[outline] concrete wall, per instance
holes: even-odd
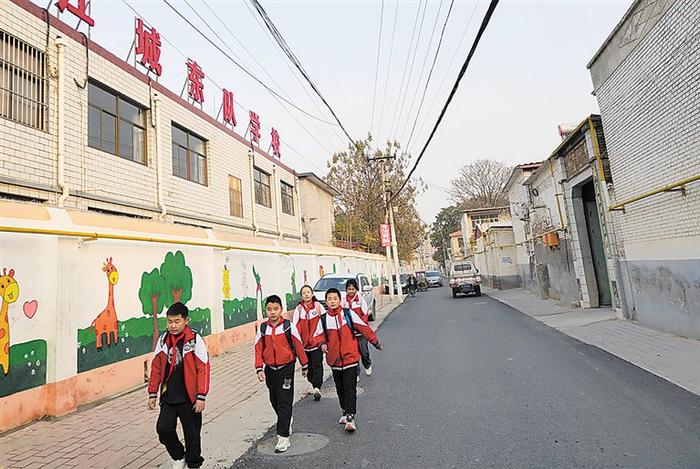
[[[333,236],[334,222],[334,217],[333,198],[330,194],[307,179],[299,179],[299,186],[302,209],[302,214],[305,237],[308,233],[308,242],[316,244],[330,244]]]
[[[629,33],[629,44],[613,69],[608,58],[619,45],[614,38],[590,66],[604,125],[613,179],[612,204],[700,173],[700,76],[697,72],[700,66],[700,0],[661,2],[637,2],[614,36],[620,39]],[[620,271],[629,274],[621,283],[625,288],[623,297],[632,317],[655,327],[692,337],[700,337],[700,311],[697,300],[700,287],[700,235],[700,191],[695,183],[687,186],[686,194],[679,192],[662,193],[628,205],[624,213],[616,212],[612,217],[618,243],[617,251],[621,262]]]
[[[164,330],[166,307],[179,299],[190,307],[192,327],[205,335],[212,356],[238,343],[252,338],[264,298],[272,294],[280,295],[291,310],[298,300],[298,291],[304,283],[313,285],[323,273],[365,272],[378,289],[385,268],[383,257],[339,249],[134,219],[34,205],[2,202],[0,206],[0,218],[4,227],[86,233],[82,235],[27,234],[3,232],[0,244],[0,271],[3,286],[7,280],[19,285],[19,298],[14,302],[0,294],[9,315],[9,324],[0,326],[9,338],[9,356],[0,355],[0,365],[9,357],[9,367],[0,369],[0,432],[45,415],[61,415],[82,405],[132,388],[143,383],[154,337]],[[94,233],[172,240],[172,243],[89,238]],[[112,267],[118,272],[111,287],[108,274]],[[208,246],[192,245],[205,242]]]
[[[483,283],[488,287],[502,289],[519,288],[521,284],[519,269],[515,261],[516,253],[513,231],[509,228],[493,228],[488,230],[486,236],[477,240],[475,259],[474,264],[480,271]]]
[[[88,62],[80,34],[53,17],[48,35],[42,9],[25,0],[3,1],[0,28],[41,50],[47,50],[49,70],[57,67],[56,37],[65,38],[65,170],[70,196],[65,203],[65,207],[83,210],[104,210],[146,217],[158,217],[160,213],[157,179],[159,162],[163,178],[163,197],[168,213],[166,220],[249,234],[253,228],[254,191],[251,185],[249,145],[241,136],[156,82],[152,82],[141,72],[93,42],[89,43]],[[47,74],[49,123],[46,132],[0,118],[0,192],[9,195],[35,198],[55,205],[58,199],[57,172],[57,77]],[[87,146],[87,87],[83,88],[88,78],[107,86],[146,109],[147,164],[134,162]],[[295,172],[260,149],[255,149],[255,164],[273,177],[271,208],[255,204],[257,224],[261,236],[300,238],[298,214],[288,215],[279,210],[280,198],[279,185],[281,181],[295,186]],[[207,139],[207,184],[203,185],[173,176],[171,129],[173,122]],[[243,218],[230,215],[228,183],[229,174],[242,180]],[[211,99],[222,91],[207,85],[204,93]],[[156,95],[160,97],[159,113],[155,112],[153,101]],[[157,113],[161,124],[155,126]],[[160,159],[157,153],[157,142],[160,146]],[[295,193],[295,207],[300,206]],[[239,130],[247,124],[239,122]]]

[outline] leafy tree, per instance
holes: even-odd
[[[435,220],[430,229],[429,235],[431,243],[436,249],[433,259],[437,262],[444,266],[447,255],[445,248],[449,242],[446,238],[451,233],[460,229],[460,224],[461,210],[455,205],[442,208],[436,216]]]
[[[498,161],[487,159],[479,159],[460,168],[456,177],[450,182],[450,198],[455,204],[463,209],[504,206],[508,204],[507,196],[501,191],[510,175],[512,169],[503,163]]]
[[[334,154],[330,163],[326,182],[336,189],[341,195],[335,198],[335,215],[336,223],[334,231],[334,240],[360,243],[366,246],[370,252],[383,253],[379,232],[379,227],[385,220],[384,188],[382,187],[380,161],[369,162],[368,157],[372,158],[397,155],[395,159],[385,161],[385,170],[387,185],[390,191],[397,191],[406,176],[410,155],[401,152],[400,145],[395,142],[389,142],[384,149],[371,150],[372,137],[368,136],[365,140],[356,142],[355,146],[350,145],[346,151]],[[393,202],[396,211],[394,215],[399,257],[404,260],[409,260],[425,236],[425,228],[418,215],[415,200],[417,195],[422,192],[424,186],[421,180],[408,182],[397,198]]]
[[[152,350],[155,350],[159,336],[158,319],[158,314],[162,311],[165,306],[168,293],[165,280],[161,275],[158,269],[154,268],[151,272],[142,274],[139,292],[139,297],[144,315],[153,317],[153,335]]]
[[[168,252],[162,265],[161,264],[160,272],[166,283],[167,294],[166,303],[166,307],[178,302],[185,304],[191,299],[193,282],[192,273],[189,267],[186,266],[184,255],[180,250],[175,253]]]

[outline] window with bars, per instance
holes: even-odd
[[[172,126],[172,155],[173,175],[207,186],[207,161],[205,145],[206,141],[202,138],[191,132],[173,123]]]
[[[0,116],[7,119],[41,130],[46,130],[48,109],[47,98],[46,60],[44,52],[9,34],[0,29]]]
[[[242,191],[241,179],[233,176],[229,175],[229,188],[230,210],[230,215],[237,217],[243,217]]]
[[[283,182],[281,184],[281,200],[282,210],[284,214],[294,215],[294,207],[293,186],[292,186]]]
[[[257,168],[254,168],[254,176],[255,198],[255,203],[271,208],[272,206],[271,202],[270,175]]]
[[[88,85],[88,145],[93,148],[107,152],[135,162],[146,164],[146,137],[145,124],[146,114],[145,109],[128,101],[119,94],[99,85],[91,80]]]

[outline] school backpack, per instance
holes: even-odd
[[[355,336],[359,334],[355,328],[353,323],[352,318],[351,310],[347,308],[343,308],[343,314],[345,318],[346,323],[347,323]],[[327,343],[328,341],[327,321],[326,323],[327,313],[322,315],[321,316],[321,320],[322,326]]]
[[[296,356],[296,350],[293,342],[291,328],[291,322],[285,319],[283,322],[283,329],[289,345],[294,355]],[[263,348],[265,347],[265,343],[266,331],[268,323],[265,322],[260,325],[260,329],[261,337],[263,341]]]

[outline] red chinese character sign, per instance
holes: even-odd
[[[200,66],[189,58],[187,62],[188,74],[188,95],[192,100],[201,104],[204,102],[204,95],[203,91],[204,89],[203,80],[205,75]]]
[[[260,120],[258,114],[253,111],[249,111],[249,119],[250,121],[249,128],[251,135],[251,141],[259,145],[260,137],[261,137],[260,130]]]
[[[235,127],[237,124],[234,108],[234,96],[233,92],[223,89],[223,117],[224,123],[228,123]]]
[[[381,224],[380,227],[380,233],[381,243],[382,247],[390,247],[391,245],[391,236],[390,225],[388,224]]]
[[[162,72],[162,67],[159,61],[161,52],[160,48],[161,44],[160,35],[157,30],[153,27],[149,29],[144,26],[142,19],[137,19],[136,30],[136,44],[135,53],[138,57],[141,54],[140,63],[156,74],[157,76],[161,76]]]
[[[273,155],[274,156],[280,158],[281,158],[280,147],[280,139],[278,131],[274,128],[272,128],[271,133],[271,140],[272,138],[271,144]]]
[[[60,12],[63,12],[67,9],[71,13],[87,23],[91,27],[95,25],[94,21],[87,13],[87,0],[77,0],[77,6],[72,4],[72,0],[59,0],[55,3]]]

